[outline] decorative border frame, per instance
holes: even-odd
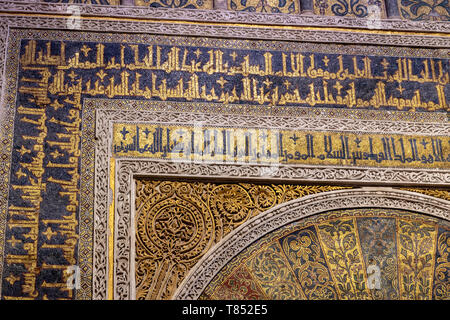
[[[156,8],[136,6],[130,6],[122,5],[118,6],[104,5],[93,5],[79,4],[78,6],[82,16],[105,16],[118,18],[122,17],[142,19],[180,20],[185,21],[208,22],[220,22],[254,24],[269,25],[308,26],[333,27],[358,28],[392,30],[396,30],[450,33],[450,23],[442,21],[417,21],[403,20],[398,17],[394,19],[382,19],[380,24],[369,26],[367,19],[361,19],[348,17],[326,16],[315,15],[305,12],[301,14],[260,13],[244,12],[219,9],[211,10],[192,10],[172,8]],[[38,2],[14,0],[0,0],[1,11],[25,13],[45,13],[64,14],[68,15],[68,7],[78,4],[59,3]]]
[[[335,181],[357,185],[371,184],[386,185],[427,185],[444,186],[450,184],[450,170],[423,170],[390,168],[314,166],[308,165],[280,165],[270,177],[266,175],[269,165],[253,164],[236,164],[189,162],[179,162],[155,159],[127,158],[115,158],[114,182],[115,190],[111,194],[109,181],[113,123],[121,122],[149,123],[186,125],[201,121],[205,125],[213,125],[241,126],[253,123],[266,127],[296,128],[306,130],[312,125],[309,117],[291,117],[288,122],[284,116],[258,117],[254,115],[208,114],[174,112],[177,103],[160,103],[158,111],[137,111],[96,108],[96,132],[95,173],[93,289],[93,299],[106,299],[108,288],[113,285],[114,299],[135,299],[134,276],[134,255],[134,180],[136,176],[205,178],[209,179],[282,181],[299,182],[331,182]],[[398,202],[392,202],[391,196],[402,200],[397,208],[415,210],[448,218],[450,210],[450,203],[414,193],[381,188],[382,191],[389,190],[390,193],[371,193],[359,198],[357,193],[346,196],[343,192],[343,200],[334,199],[336,203],[347,203],[351,206],[368,206],[395,207]],[[330,119],[324,118],[315,119],[314,125],[315,129],[348,131],[383,132],[409,134],[420,132],[433,135],[438,133],[448,132],[450,124],[441,123],[401,122],[386,121]],[[108,221],[109,207],[114,198],[114,223],[113,284],[108,283],[109,266],[108,253],[111,249],[108,245]],[[418,207],[417,201],[433,205],[432,209]],[[89,99],[95,104],[102,105],[103,99]],[[325,208],[334,208],[332,201]],[[315,204],[310,202],[311,208],[315,208]]]
[[[253,242],[276,229],[303,218],[330,210],[371,207],[410,210],[419,213],[430,215],[450,221],[450,202],[445,200],[436,198],[407,191],[396,190],[389,188],[372,187],[358,189],[331,191],[303,197],[279,205],[264,212],[243,224],[229,234],[212,248],[191,270],[174,295],[173,299],[180,300],[192,300],[198,298],[211,280],[231,259]]]

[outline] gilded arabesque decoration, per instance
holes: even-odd
[[[66,3],[80,5],[106,5],[117,6],[121,4],[121,0],[41,0],[42,2],[59,3]]]
[[[373,299],[394,300],[450,299],[449,284],[449,271],[450,225],[446,221],[402,210],[390,209],[361,208],[335,210],[302,219],[267,234],[243,250],[221,269],[203,291],[199,299],[236,299],[232,292],[243,292],[250,287],[259,289],[251,294],[267,299],[329,299],[360,300]],[[284,290],[272,291],[265,290],[265,281],[270,277],[271,283],[282,284]],[[246,269],[248,275],[244,285],[237,270]],[[279,261],[290,267],[281,269]],[[258,257],[258,265],[254,264],[255,257]],[[239,299],[249,299],[243,294]]]
[[[311,194],[327,191],[343,189],[347,187],[295,185],[282,184],[274,185],[243,183],[234,184],[226,183],[163,181],[144,179],[136,179],[136,299],[169,299],[192,266],[216,243],[241,224],[262,212],[282,203]],[[282,255],[279,247],[272,247],[265,253],[249,262],[250,267],[261,271],[255,273],[256,276],[264,272],[265,266],[259,262],[270,255],[277,263],[277,268],[283,270],[287,277],[292,277],[286,260],[281,259]],[[265,290],[272,292],[280,297],[289,297],[285,290],[272,283],[270,277],[262,279],[265,283]],[[289,289],[300,291],[298,286]],[[243,266],[242,274],[247,267]]]

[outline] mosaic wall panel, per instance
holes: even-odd
[[[450,224],[446,221],[400,210],[399,209],[357,209],[336,210],[303,219],[269,233],[242,251],[216,275],[203,292],[201,299],[252,299],[253,295],[242,294],[238,297],[233,293],[238,292],[245,293],[246,288],[253,288],[262,299],[347,299],[370,300],[374,299],[395,300],[413,299],[414,300],[449,299],[449,238]],[[282,290],[264,290],[267,279],[280,285],[271,288],[279,288],[283,283]],[[242,274],[245,269],[245,282]]]
[[[222,184],[218,183],[159,181],[144,179],[137,179],[136,184],[136,273],[137,299],[170,299],[185,275],[205,253],[231,231],[243,223],[262,212],[282,203],[311,194],[327,191],[343,189],[346,187],[324,186],[290,185],[285,184],[271,185],[243,183],[237,184]],[[266,283],[266,290],[273,291],[272,284]],[[240,274],[245,272],[245,267]]]
[[[412,20],[423,20],[446,21],[450,21],[450,4],[448,0],[397,0],[400,13],[402,18]]]
[[[151,99],[162,101],[197,101],[282,106],[286,105],[388,110],[443,112],[449,110],[448,99],[450,66],[448,58],[400,57],[383,55],[357,54],[342,54],[338,48],[334,53],[321,53],[318,45],[308,45],[303,49],[280,43],[281,47],[286,46],[287,52],[263,49],[268,47],[264,43],[219,40],[212,46],[204,46],[199,38],[183,39],[161,37],[161,44],[154,45],[60,41],[36,40],[22,41],[20,65],[29,74],[43,72],[37,83],[41,84],[37,104],[47,102],[44,93],[44,87],[52,95],[62,95],[66,90],[93,97],[123,98],[128,97]],[[29,78],[24,76],[21,94],[32,94],[37,90],[25,84]],[[88,70],[97,71],[84,77],[80,73]],[[409,50],[413,55],[420,54],[418,50]],[[260,45],[261,49],[250,49],[255,45]]]
[[[319,117],[324,112],[341,118],[345,115],[363,120],[392,119],[398,128],[406,121],[428,127],[427,140],[411,138],[407,143],[409,155],[400,159],[410,158],[405,167],[416,170],[423,170],[421,156],[425,154],[444,170],[449,165],[448,138],[442,135],[443,114],[449,110],[449,66],[447,53],[441,50],[416,49],[381,46],[332,45],[315,43],[272,41],[257,41],[133,34],[9,29],[4,86],[4,121],[1,127],[2,136],[0,188],[8,191],[0,196],[0,246],[3,299],[90,299],[92,295],[93,271],[93,203],[95,132],[95,110],[84,105],[86,98],[101,98],[108,100],[130,99],[166,103],[175,110],[178,103],[191,110],[211,104],[230,112],[243,112],[258,106],[271,115],[307,113]],[[67,288],[68,267],[78,266],[82,272],[80,289]],[[144,111],[153,108],[137,102],[119,105],[124,110],[132,110],[136,104]]]
[[[175,8],[196,9],[213,9],[214,5],[214,0],[155,0],[135,0],[134,2],[136,6],[147,6],[157,8]]]
[[[384,0],[313,0],[314,6],[314,13],[320,15],[328,15],[352,17],[365,18],[369,19],[374,20],[374,24],[377,20],[386,18],[386,12],[384,2]]]
[[[300,12],[299,0],[228,0],[228,9],[236,11],[258,12],[267,13],[284,13],[291,14]]]

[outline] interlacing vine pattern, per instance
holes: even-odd
[[[366,299],[370,296],[367,290],[366,283],[361,256],[361,252],[357,244],[357,237],[354,220],[350,219],[343,219],[341,220],[333,220],[318,226],[320,238],[325,250],[329,266],[331,271],[334,275],[335,281],[337,285],[339,296],[343,299]]]
[[[387,300],[450,299],[449,273],[450,269],[450,225],[447,221],[401,210],[373,208],[339,209],[301,219],[269,233],[249,245],[227,263],[214,277],[204,289],[199,299],[235,299],[233,292],[246,292],[247,288],[260,289],[252,296],[260,296],[264,299],[334,299],[353,300],[382,299]],[[245,267],[252,280],[247,275],[244,286],[236,271]],[[265,283],[275,284],[272,291],[267,290]],[[241,294],[239,298],[249,298]]]
[[[436,234],[436,229],[434,225],[423,224],[413,221],[399,221],[399,233],[398,242],[400,265],[400,286],[403,291],[401,297],[403,299],[422,300],[431,298],[431,284],[433,275],[434,255],[433,256]]]
[[[162,181],[143,179],[137,179],[136,187],[136,299],[170,299],[175,290],[186,274],[209,249],[226,235],[240,225],[255,216],[281,203],[315,193],[343,189],[347,187],[290,185],[285,184],[273,185],[242,183],[236,184],[196,182]],[[286,294],[287,289],[300,292],[298,288],[280,287],[276,290],[268,277],[266,288],[279,297],[290,296]],[[288,263],[274,257],[280,255],[281,249],[276,247],[269,250],[265,255],[273,256],[277,264],[276,268],[286,270]],[[260,263],[261,256],[249,264],[259,270],[266,270],[264,264]]]

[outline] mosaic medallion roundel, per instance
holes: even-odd
[[[152,252],[163,251],[174,259],[180,262],[184,262],[190,260],[203,253],[204,249],[210,246],[210,242],[214,240],[213,229],[213,219],[209,211],[202,208],[201,204],[196,203],[187,197],[185,188],[182,186],[176,189],[168,190],[171,186],[167,184],[161,186],[169,197],[153,205],[144,202],[145,213],[141,218],[137,220],[137,226],[138,238],[146,248],[146,252]],[[209,242],[204,240],[209,238]]]

